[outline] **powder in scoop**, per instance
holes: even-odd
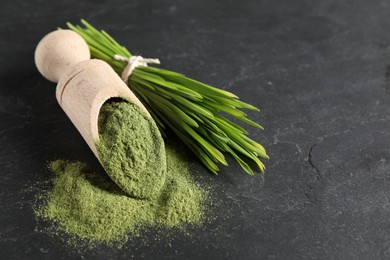
[[[165,181],[166,166],[166,159],[163,140],[156,124],[143,110],[136,105],[130,102],[114,100],[110,100],[103,105],[100,111],[98,122],[99,136],[100,140],[96,144],[101,163],[112,180],[125,192],[131,196],[137,198],[148,198],[156,196],[159,192]]]
[[[137,235],[140,229],[146,226],[160,226],[169,228],[176,227],[183,227],[187,224],[201,224],[205,219],[204,203],[209,193],[193,181],[189,173],[186,160],[175,146],[167,146],[166,152],[167,158],[167,179],[160,193],[154,190],[159,195],[149,200],[142,200],[126,196],[109,178],[94,173],[85,163],[60,160],[54,161],[49,164],[49,168],[55,175],[53,179],[53,188],[44,196],[44,202],[37,207],[35,211],[37,216],[46,220],[50,220],[53,225],[51,231],[69,234],[72,241],[78,241],[73,238],[81,239],[91,245],[98,243],[113,244],[121,246],[133,235]],[[150,189],[159,190],[156,186]]]

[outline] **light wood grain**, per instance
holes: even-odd
[[[70,119],[83,137],[97,158],[99,158],[95,144],[99,140],[98,123],[98,118],[100,109],[107,100],[113,98],[122,98],[138,105],[149,117],[150,115],[146,109],[135,95],[115,72],[106,62],[95,59],[89,60],[90,55],[88,47],[85,42],[79,35],[72,31],[68,30],[60,30],[51,33],[44,37],[38,45],[35,54],[35,60],[38,70],[48,79],[58,83],[56,90],[56,97],[60,105]]]

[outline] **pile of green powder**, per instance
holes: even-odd
[[[205,200],[209,193],[197,184],[190,175],[186,159],[175,146],[168,146],[164,148],[160,134],[156,135],[150,128],[156,129],[156,125],[148,126],[150,119],[143,117],[136,118],[138,121],[131,124],[125,119],[129,116],[141,116],[132,110],[137,108],[126,102],[113,102],[104,104],[99,120],[100,142],[98,146],[101,161],[111,178],[94,173],[85,163],[62,160],[57,160],[49,163],[49,170],[54,173],[53,186],[45,195],[43,201],[36,207],[35,212],[38,217],[53,224],[51,228],[56,232],[65,233],[72,238],[80,239],[91,245],[98,243],[113,244],[121,246],[131,237],[146,227],[181,228],[188,224],[195,225],[201,224],[205,219]],[[126,147],[122,138],[130,138],[129,133],[134,133],[134,138],[139,138]],[[148,149],[145,156],[141,154],[142,149]],[[119,146],[119,152],[115,152],[115,146]],[[117,125],[110,128],[112,122]],[[122,158],[115,158],[118,154]],[[140,197],[149,197],[141,200]],[[149,138],[158,138],[153,140]],[[160,156],[164,159],[162,162]]]
[[[132,103],[123,101],[109,101],[104,104],[100,110],[98,123],[99,135],[100,140],[96,145],[101,163],[112,180],[124,191],[133,197],[138,198],[149,198],[157,195],[165,181],[166,167],[166,159],[163,139],[155,122],[140,108],[136,105]]]

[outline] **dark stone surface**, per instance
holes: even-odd
[[[0,259],[130,259],[262,259],[385,259],[390,257],[390,4],[388,0],[309,1],[168,1],[35,1],[1,1],[0,19]],[[59,239],[34,230],[37,224],[31,208],[34,191],[26,191],[36,180],[50,178],[44,162],[57,158],[81,160],[96,166],[96,161],[83,140],[57,104],[53,94],[55,86],[39,75],[33,63],[34,48],[42,36],[68,21],[77,22],[81,17],[106,30],[136,54],[161,58],[164,67],[185,73],[192,77],[236,93],[243,99],[262,108],[262,113],[250,113],[251,118],[262,123],[267,130],[261,133],[251,128],[251,135],[265,145],[271,157],[264,175],[249,177],[233,162],[216,177],[209,175],[198,162],[192,167],[214,190],[216,221],[201,228],[190,230],[188,234],[179,233],[155,240],[153,229],[145,235],[151,242],[134,241],[121,250],[103,247],[80,253],[65,246]]]

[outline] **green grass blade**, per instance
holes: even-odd
[[[239,109],[247,109],[255,111],[260,111],[256,107],[240,100],[235,94],[225,91],[186,77],[179,73],[150,66],[148,67],[137,67],[129,78],[128,83],[129,87],[144,104],[156,122],[165,137],[164,128],[170,128],[178,136],[209,170],[215,174],[219,171],[217,163],[227,164],[223,152],[229,153],[247,173],[253,174],[253,170],[244,159],[252,160],[262,172],[265,166],[258,157],[269,158],[263,146],[247,136],[248,132],[244,128],[230,120],[222,114],[226,113],[249,125],[263,129],[259,124],[247,118],[246,114]],[[104,60],[120,75],[128,63],[113,59],[115,54],[130,57],[131,53],[106,32],[98,30],[86,21],[82,20],[83,27],[67,23],[68,27],[76,32],[84,38],[90,49],[92,57]]]

